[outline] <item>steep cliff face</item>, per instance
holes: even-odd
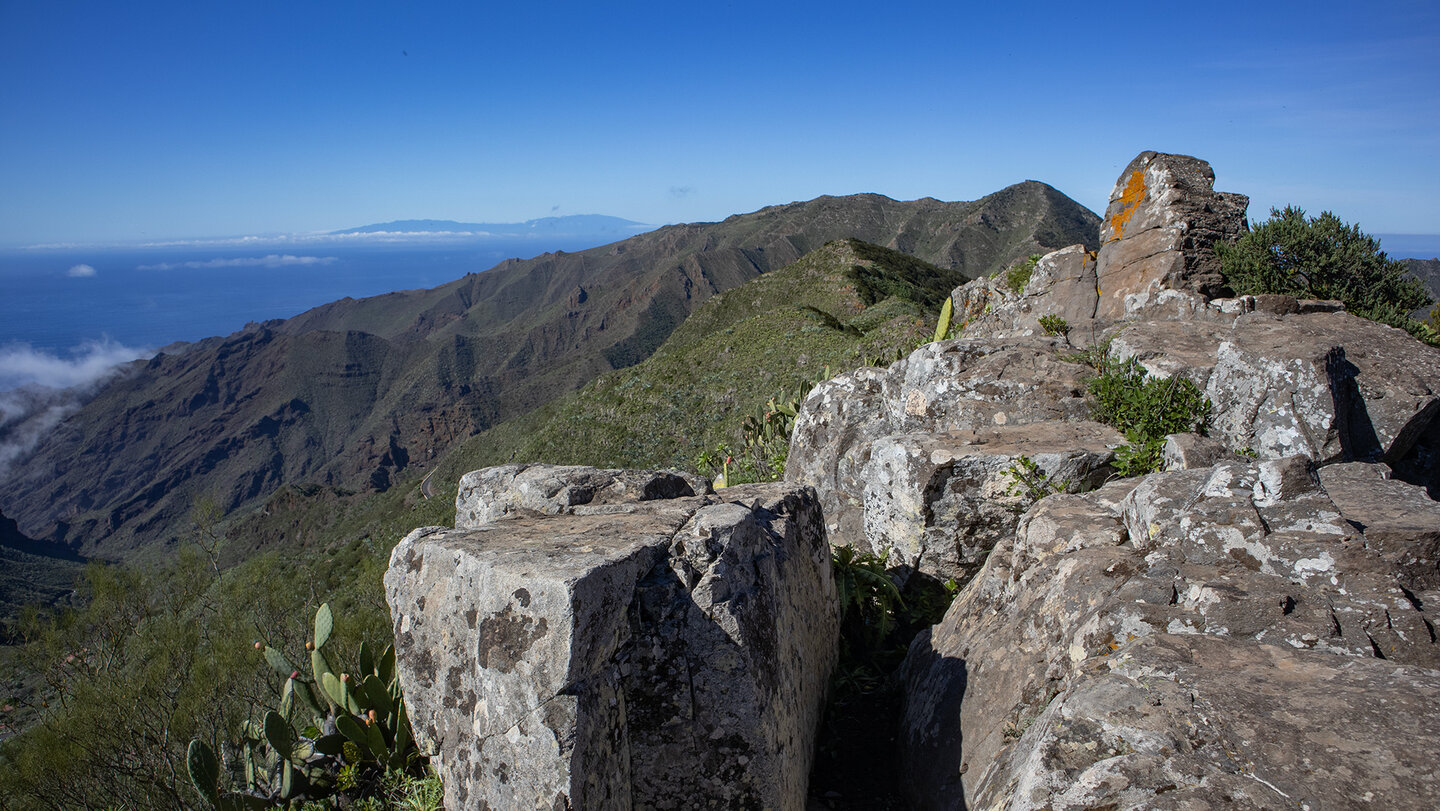
[[[608,370],[634,364],[649,356],[700,303],[835,239],[856,238],[903,250],[970,277],[1022,255],[1075,242],[1095,242],[1098,218],[1045,184],[1027,181],[975,202],[895,201],[881,196],[827,197],[732,217],[721,223],[672,226],[600,248],[510,261],[437,288],[332,303],[284,321],[200,343],[181,355],[160,355],[114,384],[63,423],[6,482],[5,507],[27,531],[97,555],[122,556],[182,534],[192,502],[206,495],[228,510],[253,503],[285,482],[310,481],[357,489],[385,489],[412,466],[489,426],[532,409]]]

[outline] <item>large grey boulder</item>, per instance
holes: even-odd
[[[926,344],[884,370],[861,369],[818,384],[806,398],[796,422],[786,466],[786,481],[812,486],[820,493],[832,543],[877,551],[865,535],[866,468],[879,438],[902,434],[986,431],[990,429],[1085,419],[1088,411],[1082,394],[1087,367],[1063,358],[1069,350],[1062,338],[1018,335],[990,340],[965,338]]]
[[[384,583],[394,619],[398,669],[418,743],[435,758],[449,807],[501,809],[803,808],[814,738],[838,634],[837,606],[824,530],[813,491],[776,483],[735,487],[715,495],[616,503],[589,513],[549,514],[532,507],[486,524],[415,530],[394,549]],[[606,477],[582,468],[558,476],[563,485]]]
[[[1050,422],[968,431],[892,435],[875,440],[863,473],[865,536],[871,552],[888,554],[888,564],[919,571],[943,581],[968,582],[998,541],[1012,533],[1021,513],[1038,499],[1055,492],[1091,490],[1112,476],[1113,449],[1126,441],[1116,430],[1093,422]]]
[[[1084,401],[1084,380],[1089,370],[1081,364],[1062,359],[1068,349],[1061,339],[1034,336],[990,339],[979,337],[936,342],[924,345],[890,367],[883,380],[882,399],[887,412],[885,426],[890,433],[936,432],[1087,418],[1089,410]]]
[[[1125,317],[1127,297],[1143,300],[1165,289],[1191,291],[1208,298],[1219,295],[1223,289],[1219,262],[1212,249],[1216,242],[1235,239],[1245,230],[1246,196],[1213,191],[1214,173],[1207,162],[1192,157],[1146,151],[1141,153],[1123,170],[1112,191],[1101,230],[1101,243],[1096,274],[1100,294],[1095,317],[1112,321]]]
[[[1326,807],[1370,798],[1396,808],[1429,808],[1440,785],[1440,717],[1422,708],[1440,696],[1440,656],[1432,616],[1440,591],[1404,587],[1405,566],[1433,551],[1426,534],[1390,534],[1379,549],[1336,507],[1307,459],[1293,458],[1154,474],[1083,495],[1056,495],[1036,503],[1021,519],[1013,539],[1003,539],[939,625],[913,643],[905,665],[904,780],[913,808],[1073,808],[1210,807],[1237,801],[1243,807]]]

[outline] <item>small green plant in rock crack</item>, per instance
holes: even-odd
[[[943,582],[918,572],[911,573],[902,592],[890,574],[888,550],[880,554],[860,552],[849,546],[832,548],[832,574],[836,585],[841,619],[841,671],[852,671],[862,666],[887,674],[903,657],[910,638],[921,629],[933,625],[941,619],[959,589],[953,580]]]
[[[1065,318],[1055,314],[1047,314],[1039,318],[1038,322],[1044,332],[1048,336],[1063,336],[1068,335],[1070,327]]]
[[[842,633],[842,646],[851,653],[873,650],[889,635],[896,623],[898,613],[904,609],[905,604],[898,588],[887,573],[888,550],[880,555],[866,552],[858,552],[849,546],[842,546],[832,550],[832,569],[840,606]]]
[[[1167,379],[1151,377],[1135,357],[1119,360],[1111,357],[1106,344],[1083,351],[1068,359],[1088,362],[1097,373],[1087,383],[1092,418],[1122,431],[1129,443],[1117,450],[1115,466],[1120,477],[1142,475],[1159,469],[1165,436],[1177,433],[1205,433],[1213,405],[1194,382],[1177,374]]]
[[[1004,271],[1002,280],[1005,287],[1016,295],[1022,295],[1041,257],[1041,254],[1032,254],[1025,260],[1020,261]]]
[[[1021,510],[1037,501],[1053,494],[1071,492],[1072,484],[1069,479],[1057,480],[1045,473],[1031,457],[1022,455],[1016,458],[1004,472],[1012,480],[1007,490],[1009,496],[1023,498],[1023,503],[1011,508]]]

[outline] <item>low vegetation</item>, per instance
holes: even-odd
[[[303,678],[295,666],[281,678],[274,651],[298,652],[317,639],[308,618],[323,594],[336,618],[321,645],[326,663],[362,662],[351,674],[375,673],[376,659],[365,640],[388,640],[391,630],[380,581],[390,546],[364,538],[305,548],[266,549],[228,569],[221,562],[228,537],[212,524],[202,504],[190,539],[167,565],[150,570],[92,563],[85,568],[73,600],[52,610],[28,609],[12,627],[14,659],[6,673],[5,720],[25,730],[0,745],[0,808],[198,808],[218,799],[214,807],[297,807],[308,796],[311,810],[342,807],[382,811],[409,807],[428,790],[421,762],[404,757],[383,767],[371,748],[330,757],[325,773],[303,774],[313,791],[297,791],[302,782],[290,775],[290,798],[283,797],[285,781],[267,733],[267,713],[279,712],[294,723],[288,761],[310,761],[306,746],[320,747],[313,721],[304,692],[325,708],[313,659]],[[192,739],[215,755],[215,798],[197,789],[191,778]],[[392,504],[397,522],[415,521],[414,513]],[[252,768],[247,780],[246,751]]]
[[[1284,294],[1302,298],[1342,300],[1351,313],[1406,330],[1425,339],[1425,325],[1411,314],[1434,303],[1432,296],[1401,262],[1389,258],[1379,247],[1379,241],[1328,212],[1308,219],[1303,209],[1289,205],[1283,209],[1272,209],[1269,220],[1257,223],[1235,243],[1216,245],[1226,283],[1237,295]]]
[[[1096,372],[1087,385],[1092,418],[1124,433],[1128,443],[1117,451],[1116,470],[1121,477],[1142,475],[1159,469],[1165,436],[1175,433],[1205,433],[1213,406],[1195,383],[1182,375],[1174,375],[1167,379],[1152,377],[1134,357],[1119,361],[1110,354],[1108,344],[1103,344],[1071,357],[1091,365]]]

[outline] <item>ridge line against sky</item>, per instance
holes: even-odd
[[[1028,178],[1044,181],[1100,213],[1119,170],[1145,148],[1197,155],[1214,165],[1218,189],[1250,194],[1252,220],[1286,204],[1333,212],[1373,233],[1440,234],[1440,8],[1429,2],[1211,3],[1200,20],[1192,8],[1123,2],[1087,7],[1044,0],[1027,4],[901,3],[527,4],[517,8],[431,2],[419,10],[375,3],[28,3],[0,0],[0,245],[188,239],[234,234],[306,233],[422,216],[495,223],[593,211],[653,224],[704,221],[825,194],[875,192],[899,199],[973,200]]]

